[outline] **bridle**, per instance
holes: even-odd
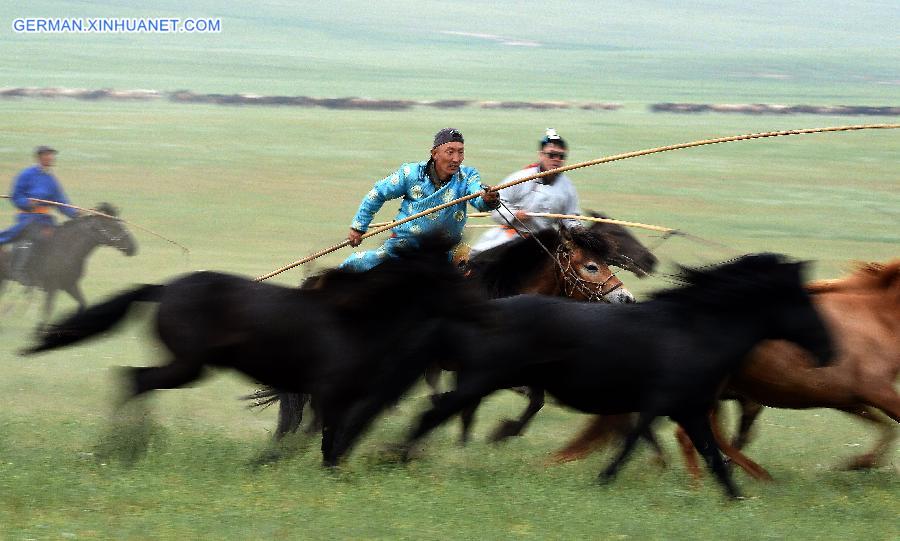
[[[87,224],[89,229],[98,235],[101,243],[116,247],[123,240],[130,235],[124,227],[120,227],[117,234],[112,233],[109,227],[105,224],[104,220],[110,219],[98,216],[90,216],[85,219],[90,219],[90,223]]]
[[[594,282],[583,279],[574,268],[571,256],[572,248],[569,241],[558,244],[554,258],[559,271],[559,276],[562,280],[563,291],[567,297],[573,297],[576,291],[585,297],[588,302],[611,302],[605,297],[623,285],[621,281],[608,291],[603,292],[603,287],[615,276],[614,272],[602,282]],[[535,237],[535,241],[539,242]]]
[[[612,303],[605,297],[623,285],[622,281],[604,294],[603,287],[615,276],[615,272],[601,282],[593,282],[583,279],[573,267],[571,253],[573,248],[571,239],[559,243],[554,254],[547,248],[527,225],[515,217],[515,213],[510,211],[508,207],[501,201],[500,205],[511,214],[518,227],[514,225],[501,213],[500,215],[521,238],[535,241],[553,261],[559,270],[558,281],[561,277],[563,293],[568,297],[572,297],[576,291],[582,294],[588,302],[603,302]]]

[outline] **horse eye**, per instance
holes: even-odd
[[[592,262],[584,265],[585,270],[589,271],[587,272],[595,273],[599,271],[599,266],[595,263]]]

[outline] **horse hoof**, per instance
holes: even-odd
[[[378,460],[383,463],[400,464],[404,464],[408,463],[414,459],[416,454],[410,445],[402,444],[389,444],[381,446],[378,452]]]
[[[501,422],[489,438],[490,443],[497,443],[509,438],[512,437],[522,435],[518,424],[516,421],[508,419]]]
[[[842,469],[849,471],[852,470],[862,470],[871,469],[877,466],[877,460],[875,456],[871,454],[866,454],[855,458],[845,463]]]
[[[274,464],[282,458],[282,453],[273,449],[261,452],[258,456],[250,460],[248,464],[251,469],[257,469]]]
[[[564,463],[578,460],[582,458],[588,454],[586,453],[554,453],[547,459],[546,463],[547,465],[560,464]]]
[[[610,485],[615,476],[615,473],[605,472],[600,474],[597,478],[597,484],[604,486]]]

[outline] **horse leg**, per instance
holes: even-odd
[[[311,419],[305,431],[308,434],[313,434],[322,430],[324,425],[323,416],[321,412],[321,404],[317,394],[312,394],[309,399],[309,406],[311,415]]]
[[[696,456],[696,449],[684,428],[679,423],[675,430],[675,437],[681,451],[682,457],[684,460],[686,469],[691,478],[691,483],[695,488],[699,487],[702,476]]]
[[[171,389],[180,387],[199,379],[203,372],[204,363],[187,361],[181,358],[176,358],[166,365],[150,367],[125,367],[126,376],[130,384],[129,394],[125,397],[126,401],[149,391],[157,389]]]
[[[332,424],[333,438],[329,455],[326,460],[326,465],[334,467],[345,455],[349,453],[362,435],[381,411],[398,400],[404,393],[421,375],[421,368],[416,368],[392,374],[388,377],[382,377],[372,382],[371,388],[375,392],[370,392],[362,399],[355,400],[346,407],[342,408],[343,414],[335,418]]]
[[[719,447],[732,462],[740,467],[752,477],[758,480],[770,482],[773,479],[766,469],[748,457],[735,447],[722,435],[718,418],[718,408],[716,407],[710,413],[710,424],[715,440]]]
[[[74,283],[64,289],[64,291],[70,295],[78,304],[78,312],[83,312],[87,307],[87,302],[85,297],[78,284],[79,283]]]
[[[741,415],[737,434],[732,444],[735,449],[742,450],[751,441],[753,434],[751,430],[754,423],[759,415],[765,408],[763,405],[744,397],[736,397],[735,399],[738,403],[741,411]]]
[[[323,466],[328,467],[333,467],[337,466],[337,461],[334,454],[335,427],[339,424],[339,419],[343,412],[339,410],[337,404],[326,404],[322,417],[322,436],[321,451],[323,459]]]
[[[432,391],[431,398],[433,402],[435,398],[439,393],[439,388],[440,378],[442,371],[441,367],[436,363],[428,366],[425,371],[424,378],[426,383]]]
[[[606,415],[593,417],[585,428],[578,434],[576,438],[552,455],[551,460],[559,463],[577,460],[585,457],[595,449],[611,439],[616,434],[627,434],[627,430],[634,428],[629,413],[619,415]]]
[[[461,431],[459,441],[459,445],[466,446],[471,439],[472,428],[474,424],[475,414],[481,402],[480,398],[462,409],[460,413]],[[465,379],[471,375],[464,371],[457,371],[455,374],[455,388],[459,389],[469,384]],[[436,405],[450,392],[432,396],[432,404]]]
[[[900,396],[894,388],[891,383],[884,383],[878,387],[864,390],[861,394],[862,402],[880,410],[900,424]]]
[[[656,413],[641,412],[636,425],[628,434],[618,455],[600,475],[598,480],[602,483],[607,483],[611,481],[633,451],[635,446],[642,434],[650,428],[657,415]]]
[[[710,424],[708,411],[681,414],[672,416],[673,420],[683,427],[691,441],[700,453],[725,490],[728,496],[732,498],[741,498],[740,493],[734,484],[715,439],[713,431]]]
[[[323,464],[328,467],[336,466],[341,460],[352,448],[370,423],[378,413],[385,406],[385,402],[377,397],[355,403],[345,410],[343,414],[331,424],[331,440],[327,456],[323,453]]]
[[[465,446],[471,439],[471,433],[474,422],[475,414],[480,404],[481,400],[479,399],[463,409],[460,414],[461,430],[459,444]],[[440,396],[431,398],[435,404],[440,400]]]
[[[495,443],[506,439],[510,437],[521,435],[528,423],[544,405],[544,392],[543,388],[535,387],[528,387],[528,393],[529,403],[526,409],[518,420],[514,420],[506,419],[500,423],[491,436],[490,441]]]
[[[487,374],[470,374],[460,383],[455,391],[442,394],[430,410],[420,416],[413,430],[408,435],[404,446],[407,450],[411,448],[413,444],[451,417],[461,412],[467,408],[476,408],[481,400],[496,389],[501,387],[495,379]]]
[[[303,408],[309,398],[308,394],[286,393],[279,393],[279,407],[278,422],[275,435],[275,440],[281,440],[286,434],[296,432],[302,420]]]
[[[37,327],[38,332],[42,331],[45,325],[47,325],[50,321],[55,301],[57,290],[53,288],[48,288],[44,300],[42,314],[42,318]]]
[[[869,423],[875,424],[882,434],[873,448],[868,452],[853,458],[844,464],[843,469],[869,469],[877,466],[883,462],[886,454],[891,448],[898,435],[898,426],[878,411],[868,407],[861,406],[857,407],[840,408],[845,412],[860,418]]]
[[[772,481],[771,475],[760,465],[745,455],[731,444],[727,440],[721,433],[716,412],[712,411],[710,415],[711,428],[715,439],[720,448],[731,461],[740,467],[752,477],[758,480],[767,481]],[[696,457],[696,449],[682,425],[677,425],[675,435],[682,453],[686,468],[692,479],[692,484],[698,485],[702,476]]]
[[[655,453],[654,461],[662,468],[667,468],[667,462],[666,455],[663,449],[655,435],[655,434],[649,427],[640,435],[653,449]],[[622,430],[623,437],[625,433],[624,427],[620,430]]]

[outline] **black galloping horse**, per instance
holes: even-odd
[[[316,289],[289,288],[222,273],[196,272],[162,285],[143,285],[75,314],[53,326],[40,339],[40,343],[22,353],[28,354],[65,347],[104,332],[124,317],[132,303],[142,301],[157,302],[156,333],[170,355],[165,365],[126,369],[126,400],[156,389],[181,387],[201,378],[207,367],[231,368],[265,384],[290,392],[314,394],[321,402],[323,418],[323,458],[325,465],[336,465],[379,411],[399,398],[421,375],[427,359],[439,359],[446,355],[467,358],[478,345],[468,340],[482,324],[482,297],[445,257],[451,246],[440,239],[423,239],[421,249],[404,254],[361,274],[337,269],[320,274]],[[373,322],[372,312],[384,315]]]
[[[491,301],[498,324],[481,350],[461,369],[457,390],[442,396],[433,409],[424,414],[407,440],[407,448],[432,429],[495,390],[520,385],[541,388],[566,405],[583,412],[609,414],[639,412],[638,424],[629,434],[620,453],[600,477],[607,482],[617,473],[636,443],[657,417],[666,415],[682,426],[730,496],[739,496],[714,438],[708,414],[729,375],[737,371],[751,348],[763,339],[783,339],[797,343],[814,354],[818,363],[825,364],[834,353],[829,334],[802,284],[801,265],[771,254],[749,255],[709,270],[684,270],[680,277],[685,286],[657,293],[651,301],[628,305],[571,302],[565,299],[526,295]]]
[[[84,214],[53,228],[50,237],[34,248],[38,250],[32,257],[26,270],[28,279],[25,285],[38,287],[46,292],[43,307],[43,321],[49,321],[57,292],[61,290],[69,294],[78,304],[81,311],[88,306],[79,284],[85,270],[86,260],[98,246],[110,246],[129,256],[135,255],[138,246],[122,221],[94,214]],[[0,253],[0,288],[6,280],[13,280],[11,252],[3,249]],[[95,210],[111,216],[118,216],[118,210],[108,203],[100,203]]]

